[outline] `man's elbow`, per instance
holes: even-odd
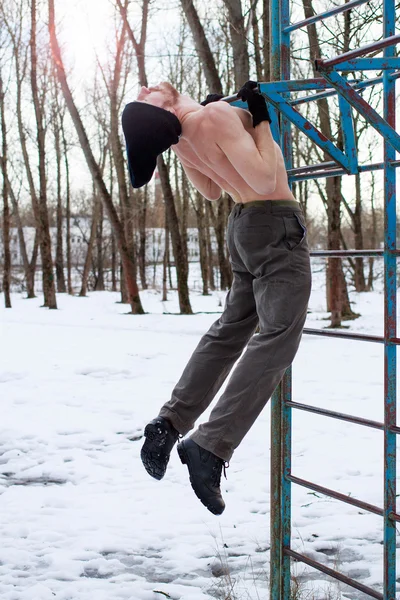
[[[203,194],[205,198],[211,201],[215,201],[219,199],[221,196],[222,191],[220,187],[214,182],[210,179],[208,183],[208,184],[207,188]]]
[[[221,188],[217,188],[206,192],[208,193],[204,194],[203,194],[206,199],[210,201],[215,201],[220,199],[222,192]]]

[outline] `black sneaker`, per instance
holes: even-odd
[[[225,508],[225,504],[221,494],[220,485],[222,467],[226,478],[225,470],[227,466],[224,461],[209,451],[201,447],[189,438],[178,444],[177,450],[182,463],[188,466],[191,485],[196,495],[209,511],[216,515],[222,514]]]
[[[168,420],[162,417],[157,417],[146,426],[144,431],[145,441],[141,451],[141,458],[146,471],[155,479],[160,480],[164,477],[170,457],[171,450],[178,439],[180,434],[172,425]]]

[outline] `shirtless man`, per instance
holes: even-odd
[[[233,275],[232,287],[227,294],[224,311],[200,340],[172,393],[170,400],[163,405],[157,418],[146,426],[144,443],[141,454],[143,464],[150,475],[159,480],[164,476],[173,445],[194,427],[195,421],[207,409],[237,361],[227,386],[206,422],[200,425],[197,430],[178,444],[178,452],[182,462],[187,465],[192,486],[199,499],[213,514],[221,514],[225,507],[220,488],[221,471],[260,413],[293,360],[299,345],[306,316],[311,286],[311,275],[304,216],[289,187],[282,152],[273,139],[270,128],[270,119],[265,102],[253,82],[246,82],[237,96],[247,103],[249,111],[233,107],[212,97],[202,105],[179,93],[168,83],[140,90],[138,101],[168,111],[177,117],[181,125],[181,133],[177,143],[172,146],[192,184],[210,201],[219,200],[222,190],[228,192],[236,203],[228,219],[227,240]],[[260,333],[253,335],[258,324]]]

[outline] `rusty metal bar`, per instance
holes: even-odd
[[[320,66],[324,69],[328,69],[343,62],[354,59],[374,51],[387,48],[400,43],[400,35],[392,35],[387,37],[386,37],[381,40],[350,51],[338,56],[326,60],[320,59],[316,59],[316,63],[318,67]],[[349,7],[349,3],[345,6]]]
[[[384,141],[384,160],[385,164],[384,175],[384,247],[385,251],[384,256],[385,290],[384,299],[384,330],[385,340],[384,363],[384,421],[385,425],[384,438],[384,534],[383,555],[384,571],[383,592],[385,599],[394,600],[396,596],[396,524],[389,516],[396,512],[396,435],[392,429],[396,424],[396,402],[397,372],[396,355],[397,347],[390,340],[396,337],[397,325],[397,295],[396,258],[393,253],[396,248],[396,170],[391,164],[396,158],[396,151],[386,135]],[[389,71],[385,70],[383,74],[383,116],[389,127],[396,130],[396,98],[395,81],[389,78]],[[396,28],[395,0],[384,0],[383,23],[383,34],[386,39],[397,38],[400,42],[400,36],[394,36]],[[395,49],[393,45],[385,45],[384,58],[393,58],[395,54]]]
[[[384,600],[384,596],[375,590],[352,579],[308,557],[291,550],[285,550],[285,553],[297,561],[302,562],[324,573],[329,576],[346,584],[364,593],[369,596],[378,600]]]
[[[308,405],[303,404],[291,401],[287,401],[287,405],[293,408],[320,415],[329,417],[348,422],[355,424],[361,425],[380,430],[384,430],[384,424],[376,421],[371,420],[353,416],[342,413]],[[399,431],[400,434],[400,428]]]
[[[313,251],[309,253],[313,257],[333,257],[337,258],[344,257],[342,258],[351,257],[384,257],[384,250],[373,249],[369,250],[367,249],[365,250],[329,250]],[[393,254],[400,254],[400,250],[396,250]]]
[[[346,503],[357,507],[382,517],[384,513],[383,509],[376,506],[356,499],[344,494],[335,491],[330,489],[323,486],[318,485],[308,481],[291,475],[288,476],[291,482],[307,488]]]
[[[384,343],[384,338],[379,336],[370,335],[338,331],[324,330],[322,329],[304,328],[303,333],[311,335],[316,335],[325,337],[329,337],[341,339],[348,339],[357,341],[361,341],[379,343]]]
[[[329,161],[331,162],[320,163],[316,165],[312,165],[308,166],[306,165],[295,168],[288,171],[289,176],[298,174],[318,171],[322,169],[324,170],[323,173],[326,174],[328,170],[332,168],[337,170],[337,164],[333,161]],[[384,162],[379,163],[374,163],[367,165],[360,165],[358,169],[360,173],[374,170],[379,170],[384,168]],[[400,166],[400,160],[391,161],[391,165],[396,168]]]
[[[279,384],[273,394],[271,400],[271,470],[270,479],[271,489],[270,536],[270,600],[283,600],[282,593],[283,561],[282,540],[282,426],[281,403],[282,385]],[[272,81],[279,81],[281,77],[281,0],[270,0],[270,28],[271,42],[270,69]],[[280,130],[278,133],[278,140],[274,140],[279,143]],[[290,0],[284,0],[288,5]]]

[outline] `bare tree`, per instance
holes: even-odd
[[[56,269],[57,291],[64,294],[67,291],[64,271],[63,232],[63,209],[61,181],[62,175],[62,146],[60,121],[63,121],[65,110],[61,105],[58,87],[56,81],[56,76],[53,65],[52,74],[52,93],[51,116],[51,123],[53,135],[56,158],[56,225],[57,229],[56,252],[56,259],[55,263]]]
[[[38,202],[34,209],[37,222],[37,226],[40,232],[40,244],[42,265],[43,287],[45,306],[51,309],[57,308],[52,256],[51,249],[51,242],[49,220],[47,205],[46,149],[45,142],[46,132],[44,122],[44,100],[46,93],[46,89],[42,85],[42,98],[40,98],[38,84],[37,61],[37,5],[36,0],[31,0],[31,37],[30,41],[31,57],[31,84],[33,101],[37,127],[37,145],[39,160],[39,195]]]
[[[49,27],[50,39],[53,57],[56,66],[58,78],[71,118],[75,126],[81,146],[89,168],[92,177],[96,185],[105,207],[114,230],[124,268],[124,273],[129,296],[130,303],[133,314],[143,314],[143,310],[135,277],[135,266],[130,255],[123,227],[121,223],[109,192],[102,177],[100,168],[95,159],[82,121],[78,110],[73,99],[71,91],[68,84],[59,46],[55,30],[55,21],[54,0],[49,0]]]
[[[65,236],[66,258],[67,268],[67,288],[68,294],[73,295],[72,276],[71,253],[71,234],[70,230],[71,222],[71,193],[70,178],[69,159],[68,155],[69,149],[65,128],[65,113],[63,110],[59,115],[63,154],[64,156],[65,180],[65,193],[66,197],[65,210],[66,227]]]
[[[343,272],[340,258],[330,258],[328,262],[327,279],[327,291],[328,309],[331,313],[331,327],[340,327],[343,316],[350,318],[355,315],[351,310],[348,300],[346,282]],[[341,177],[328,177],[325,186],[328,223],[328,250],[340,249],[341,239],[340,227],[341,221],[341,202],[342,198],[341,183]],[[327,99],[323,98],[317,101],[317,106],[321,132],[328,139],[334,139],[332,128],[332,120]],[[311,64],[313,65],[314,77],[318,77],[315,65],[315,59],[321,56],[320,44],[315,24],[307,26]],[[303,0],[304,16],[308,18],[315,15],[312,0]],[[337,142],[339,147],[343,144],[342,133],[340,129]],[[325,152],[323,161],[330,161],[330,156]],[[346,304],[342,303],[346,298]]]
[[[188,265],[178,221],[173,192],[170,180],[169,170],[161,154],[157,160],[157,166],[164,198],[166,205],[166,211],[174,254],[176,271],[177,271],[179,304],[181,312],[185,314],[192,314],[188,285]],[[148,12],[150,0],[144,0],[142,10],[142,22],[140,43],[136,41],[133,31],[129,23],[127,14],[128,2],[123,6],[121,0],[116,0],[120,11],[121,16],[126,25],[128,35],[134,46],[138,61],[139,82],[141,86],[147,86],[147,77],[145,69],[141,62],[141,59],[145,52]]]
[[[8,154],[7,143],[7,130],[5,118],[5,94],[1,70],[0,71],[0,116],[1,124],[2,146],[1,168],[3,183],[3,247],[4,251],[3,276],[3,288],[5,304],[5,308],[11,308],[10,284],[11,278],[11,263],[10,240],[10,213],[8,197],[8,188],[7,183],[8,179],[7,170],[7,158]]]
[[[246,81],[250,79],[250,70],[248,49],[245,22],[243,13],[241,0],[223,0],[228,12],[228,17],[231,41],[231,46],[233,54],[233,59],[235,86],[237,91]]]

